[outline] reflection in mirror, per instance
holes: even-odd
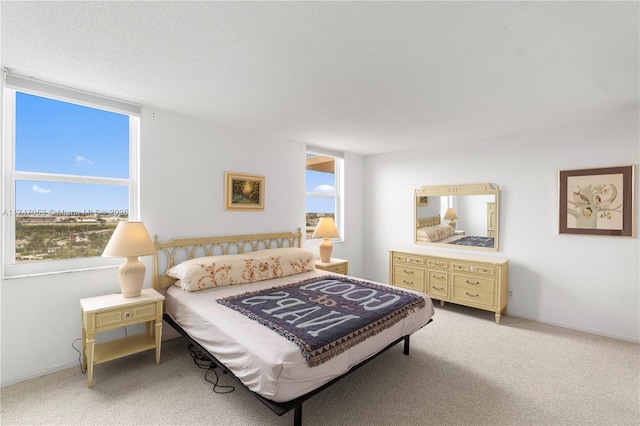
[[[416,244],[436,245],[447,246],[451,248],[467,248],[498,251],[498,186],[487,184],[424,186],[415,192],[415,225],[414,240]]]

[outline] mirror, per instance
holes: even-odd
[[[429,186],[424,186],[415,191],[414,203],[415,209],[414,242],[417,244],[446,246],[450,248],[465,248],[498,251],[498,229],[499,193],[498,186],[488,183],[480,184]]]

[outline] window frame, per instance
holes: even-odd
[[[60,183],[68,183],[91,184],[128,187],[129,199],[129,220],[139,220],[139,180],[138,176],[140,127],[140,106],[78,90],[41,81],[9,73],[5,70],[3,74],[2,99],[2,117],[4,125],[3,139],[2,186],[3,191],[2,202],[2,279],[47,274],[62,273],[116,266],[121,263],[122,259],[105,258],[97,256],[24,263],[16,263],[16,228],[15,224],[16,202],[16,181],[42,181]],[[15,170],[16,138],[16,92],[28,94],[129,116],[129,178],[118,178],[21,171]]]
[[[331,157],[335,159],[334,175],[335,191],[335,195],[330,195],[325,193],[313,192],[305,192],[305,205],[306,207],[306,201],[309,197],[320,198],[335,198],[335,206],[334,221],[341,237],[331,239],[332,242],[343,242],[345,233],[344,222],[344,157],[344,153],[308,145],[306,148],[305,161],[307,157],[307,154],[311,154],[321,156]],[[319,245],[322,240],[321,238],[308,238],[304,241],[310,246]],[[305,179],[306,177],[306,167],[305,165]],[[305,215],[307,213],[305,208]]]

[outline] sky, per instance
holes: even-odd
[[[129,167],[129,116],[17,92],[16,97],[16,170],[20,171],[128,179]],[[16,182],[16,209],[18,213],[45,214],[73,214],[77,212],[87,213],[120,214],[126,211],[128,204],[128,190],[127,186],[83,184],[23,180]],[[306,191],[325,193],[334,193],[334,174],[307,171]],[[307,199],[307,212],[334,212],[334,199]]]
[[[16,97],[16,170],[20,171],[116,178],[129,178],[129,116],[17,92]],[[62,183],[25,180],[16,182],[16,210],[35,210],[48,213],[55,212],[62,213],[66,210],[82,211],[109,210],[126,210],[128,205],[128,190],[126,186]]]

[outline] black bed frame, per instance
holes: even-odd
[[[182,329],[169,315],[165,313],[162,318],[191,343],[195,346],[213,362],[215,366],[219,367],[222,371],[235,379],[239,384],[250,392],[280,417],[292,409],[294,410],[294,426],[302,426],[302,403],[356,370],[400,342],[404,340],[404,354],[409,356],[410,339],[410,335],[406,335],[396,340],[377,353],[361,362],[353,367],[348,371],[310,392],[290,401],[282,402],[275,402],[264,397],[250,390],[230,371],[218,360]]]

